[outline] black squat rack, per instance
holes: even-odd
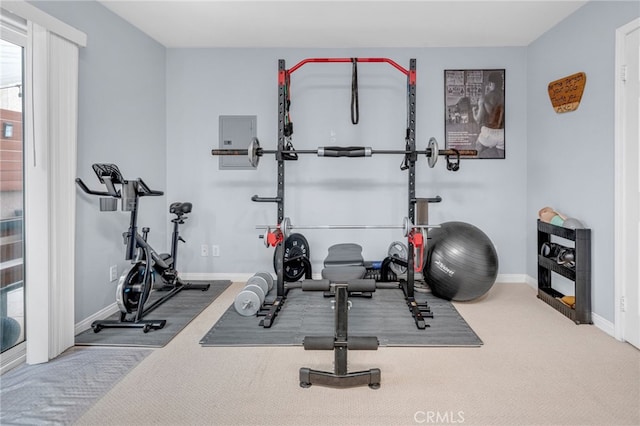
[[[272,202],[277,204],[277,220],[279,225],[284,220],[285,192],[285,161],[298,159],[292,152],[291,136],[293,132],[293,127],[289,118],[290,92],[290,82],[291,74],[307,63],[387,63],[407,76],[407,123],[405,143],[405,161],[403,167],[408,173],[408,217],[412,224],[415,218],[415,205],[416,201],[415,186],[415,165],[418,155],[415,143],[416,75],[416,59],[410,59],[409,70],[389,59],[385,58],[312,58],[303,60],[287,70],[284,59],[278,60],[278,145],[276,154],[277,168],[277,196],[272,198],[262,197],[254,195],[251,201],[260,202]],[[429,310],[425,303],[419,304],[414,298],[414,246],[411,239],[408,239],[407,278],[400,283],[410,310],[418,328],[422,329],[426,327],[422,312]],[[260,324],[264,327],[270,327],[286,299],[288,290],[285,286],[283,271],[284,267],[284,242],[280,242],[276,247],[277,294],[275,300],[260,314],[265,315]]]
[[[436,138],[429,139],[426,149],[417,150],[415,138],[416,106],[416,59],[410,59],[409,70],[387,58],[310,58],[301,61],[288,70],[283,59],[278,61],[278,139],[277,150],[268,150],[261,148],[258,140],[254,139],[246,150],[213,149],[211,155],[246,155],[251,165],[257,166],[261,156],[273,153],[277,162],[277,195],[273,197],[261,197],[255,194],[251,201],[277,203],[277,225],[272,226],[278,231],[273,234],[269,226],[264,236],[267,245],[275,246],[275,268],[277,275],[277,295],[273,302],[264,304],[258,315],[264,317],[260,324],[266,328],[271,327],[286,298],[288,290],[285,286],[284,272],[285,262],[285,239],[287,231],[292,227],[284,213],[285,199],[285,161],[297,160],[299,154],[313,154],[326,157],[366,157],[376,154],[394,154],[405,155],[401,170],[407,170],[408,188],[407,207],[408,213],[405,217],[405,234],[408,244],[406,268],[407,272],[406,279],[400,280],[400,286],[404,293],[407,304],[418,328],[423,330],[426,326],[423,314],[432,315],[426,303],[418,303],[414,296],[415,270],[414,254],[417,244],[423,244],[422,231],[430,226],[423,224],[414,225],[416,216],[416,204],[426,200],[430,202],[439,202],[441,197],[416,199],[415,167],[419,155],[425,155],[430,168],[435,166],[438,156],[445,156],[448,170],[455,171],[459,169],[460,156],[477,156],[477,150],[438,149]],[[357,63],[387,63],[407,76],[407,115],[405,145],[403,150],[381,150],[368,147],[322,147],[312,150],[295,150],[292,143],[293,125],[289,116],[290,100],[290,84],[291,74],[307,63],[346,63],[353,64],[351,116],[352,123],[357,124],[358,118]],[[377,227],[378,226],[361,226],[357,228]]]

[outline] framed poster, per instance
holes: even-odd
[[[487,69],[485,70],[445,70],[444,74],[445,86],[445,145],[447,149],[469,149],[478,151],[477,156],[469,156],[465,158],[482,158],[505,159],[505,69]]]

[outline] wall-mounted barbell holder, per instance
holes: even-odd
[[[334,146],[320,147],[314,150],[268,150],[261,148],[258,138],[253,138],[249,145],[248,149],[241,149],[237,150],[229,149],[212,149],[211,154],[214,156],[246,156],[252,167],[258,167],[261,156],[269,154],[293,155],[296,154],[314,154],[320,157],[369,157],[373,155],[391,155],[395,154],[406,155],[426,155],[429,167],[433,168],[437,162],[439,156],[445,156],[449,165],[450,162],[457,166],[461,156],[473,156],[477,155],[477,150],[438,149],[438,144],[435,138],[431,137],[425,150],[396,150],[374,149],[370,147],[354,146],[343,147],[339,146]],[[458,170],[458,167],[452,167],[448,170]]]

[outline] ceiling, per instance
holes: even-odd
[[[400,47],[483,47],[526,46],[587,2],[563,0],[545,1],[506,0],[498,1],[357,1],[317,1],[305,0],[289,1],[199,0],[98,0],[106,7],[168,48],[235,47],[297,47],[301,48]]]

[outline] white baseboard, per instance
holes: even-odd
[[[229,280],[233,282],[246,282],[250,277],[254,275],[253,273],[180,273],[180,278],[185,281],[200,281],[223,280]]]
[[[101,320],[106,318],[111,315],[112,315],[120,310],[115,302],[114,303],[106,307],[87,318],[83,320],[75,325],[75,336],[86,330],[90,328],[92,323],[97,320]]]
[[[605,319],[599,315],[592,312],[591,316],[592,316],[593,325],[595,326],[604,332],[615,338],[615,327],[614,323],[610,322],[611,321]]]
[[[615,338],[615,324],[597,314],[593,312],[591,314],[593,325],[607,334]],[[536,290],[536,294],[538,290],[538,283],[537,279],[527,275],[526,278],[526,283]]]
[[[538,287],[538,283],[537,279],[528,275],[527,274],[525,280],[526,284],[527,284],[537,291]]]
[[[246,282],[250,277],[254,275],[253,273],[233,273],[181,273],[180,276],[182,279],[187,281],[192,280],[196,281],[205,280],[230,280],[233,282]],[[522,283],[526,282],[536,288],[537,288],[537,284],[532,284],[528,281],[534,282],[533,278],[529,277],[524,274],[501,274],[497,276],[496,282],[501,283]],[[312,274],[312,279],[322,279],[321,273],[316,272]],[[275,279],[275,273],[272,273]]]
[[[182,272],[179,277],[188,282],[189,280],[196,281],[227,280],[245,282],[255,274],[243,272]],[[530,284],[527,280],[535,281],[530,277],[524,274],[501,274],[496,278],[496,282],[501,283],[521,283],[527,281],[527,283],[537,288],[537,284]],[[320,272],[314,272],[312,278],[315,280],[323,278]],[[275,273],[270,271],[268,271],[275,279]]]
[[[499,274],[496,279],[496,283],[524,283],[526,280],[526,275],[522,274]]]

